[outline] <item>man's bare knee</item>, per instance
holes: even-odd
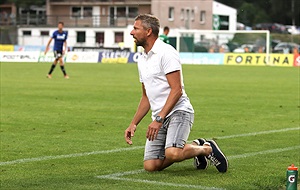
[[[144,161],[144,169],[149,172],[160,171],[162,169],[162,165],[163,161],[161,160],[146,160],[148,161]]]
[[[173,148],[167,148],[165,152],[166,158],[173,162],[179,162],[183,160],[183,156],[182,152],[183,154],[183,149],[179,148],[171,147]]]
[[[158,167],[153,165],[145,165],[144,163],[144,169],[149,172],[152,172],[159,171]]]

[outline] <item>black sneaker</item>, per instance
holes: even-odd
[[[197,170],[198,169],[202,170],[207,169],[208,165],[208,161],[206,157],[201,155],[194,157],[194,166]],[[202,145],[206,142],[205,139],[201,138],[194,140],[193,143],[194,141],[197,145],[202,146],[204,146]]]
[[[207,156],[207,160],[208,158],[215,167],[216,167],[219,172],[225,173],[227,171],[228,165],[228,161],[226,157],[222,152],[215,141],[211,140],[206,141],[209,142],[212,148],[212,152],[211,154]]]

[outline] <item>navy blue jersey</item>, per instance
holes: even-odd
[[[53,50],[56,51],[61,51],[62,53],[63,47],[64,42],[67,40],[67,34],[69,34],[65,31],[61,31],[63,32],[61,33],[57,30],[54,32],[53,33],[52,37],[54,40],[54,46]]]

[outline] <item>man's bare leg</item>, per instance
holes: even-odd
[[[212,152],[212,148],[209,144],[205,144],[202,146],[196,145],[196,143],[191,143],[193,144],[187,144],[182,148],[171,147],[166,149],[165,154],[166,158],[163,160],[157,159],[144,161],[144,169],[147,171],[160,171],[168,167],[174,163],[175,162],[180,162],[187,159],[193,158],[196,156],[200,155],[207,156]]]

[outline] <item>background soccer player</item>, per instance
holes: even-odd
[[[163,30],[163,34],[162,34],[158,37],[164,42],[168,44],[170,43],[169,40],[169,39],[168,35],[170,30],[168,26],[165,26]]]
[[[53,48],[55,60],[54,61],[47,76],[48,78],[52,78],[52,73],[55,68],[58,61],[60,62],[60,67],[63,73],[65,78],[68,79],[69,77],[66,73],[64,66],[63,57],[64,53],[65,55],[65,51],[67,48],[67,41],[66,43],[68,33],[65,31],[63,31],[64,24],[63,22],[59,22],[58,25],[58,30],[54,31],[51,38],[49,40],[45,50],[45,54],[46,54],[52,41],[53,38],[54,40],[54,48]]]

